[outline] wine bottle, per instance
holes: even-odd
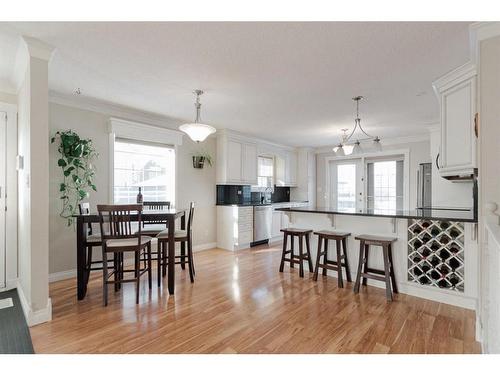
[[[440,262],[439,258],[435,256],[434,255],[430,261],[431,264],[434,268],[438,266]]]
[[[141,187],[139,187],[139,191],[137,195],[137,203],[139,204],[143,203],[143,196],[141,191]]]
[[[420,233],[421,233],[421,228],[417,225],[413,228],[412,232],[417,235]]]
[[[440,274],[441,272],[442,277],[446,277],[446,276],[450,271],[449,267],[447,267],[447,266],[443,264],[439,269]]]
[[[448,259],[450,257],[450,253],[445,249],[442,249],[439,253],[440,258],[444,260]]]
[[[459,283],[459,279],[455,276],[452,276],[449,280],[453,287],[454,287]]]
[[[431,278],[434,280],[439,280],[441,278],[441,274],[438,271],[434,270],[430,273]]]
[[[456,254],[460,251],[459,247],[455,244],[453,244],[448,248],[451,253]]]
[[[419,249],[422,245],[422,242],[419,240],[415,240],[413,244],[415,249]]]
[[[428,277],[424,276],[419,279],[419,280],[421,284],[429,284],[430,281]]]
[[[453,229],[449,231],[449,233],[452,238],[454,239],[458,237],[460,233],[457,230]]]
[[[417,264],[418,263],[422,260],[421,257],[420,257],[417,255],[413,257],[412,260],[413,262]]]
[[[431,230],[431,234],[433,237],[437,237],[438,236],[440,232],[438,228],[434,226]]]
[[[442,235],[439,240],[442,244],[447,244],[449,242],[450,238],[447,236],[446,235]]]
[[[422,241],[425,243],[429,242],[432,238],[431,236],[426,233],[425,233],[423,237],[422,236]]]
[[[448,288],[448,284],[446,280],[444,279],[443,279],[438,282],[438,286],[441,288]]]
[[[430,226],[430,222],[426,221],[425,221],[421,224],[423,228],[428,228]]]
[[[417,276],[418,276],[422,275],[422,271],[419,267],[415,267],[413,270],[413,273]]]
[[[454,272],[460,265],[460,262],[454,257],[448,261],[448,264]]]
[[[446,230],[450,225],[450,223],[445,221],[446,222],[442,222],[441,221],[440,226],[442,230]]]
[[[431,256],[431,251],[426,247],[425,246],[421,252],[422,255],[424,259],[428,257],[430,254]]]
[[[439,250],[440,246],[439,243],[434,241],[431,246],[431,250],[434,252],[437,252],[435,251]]]
[[[423,273],[427,273],[430,269],[430,267],[426,264],[424,264],[421,268],[423,272]]]

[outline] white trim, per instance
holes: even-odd
[[[49,274],[49,283],[57,282],[58,281],[65,280],[73,278],[76,278],[77,274],[77,269],[72,269],[70,270],[62,271]],[[193,252],[200,252],[208,250],[216,249],[216,245],[215,241],[210,243],[201,244],[193,246]],[[125,265],[129,266],[133,264],[133,259],[125,259]]]
[[[162,143],[170,145],[182,145],[183,133],[179,131],[156,126],[152,126],[147,124],[111,117],[109,120],[109,132],[114,133],[116,137],[132,139],[133,140],[139,140],[149,142]]]
[[[470,59],[477,64],[479,61],[479,56],[480,52],[479,50],[480,42],[487,39],[500,35],[500,22],[477,22],[470,25],[469,28],[470,55]]]
[[[403,209],[407,210],[409,209],[410,187],[410,173],[409,169],[410,153],[410,149],[401,149],[397,150],[391,150],[379,152],[373,152],[362,154],[338,156],[325,157],[325,192],[326,196],[325,201],[327,208],[330,204],[330,162],[334,162],[354,160],[360,160],[363,167],[363,180],[364,184],[363,189],[364,193],[363,202],[363,207],[366,207],[366,189],[367,185],[366,176],[366,159],[381,157],[387,157],[403,155],[404,157],[404,175],[403,182],[404,184],[403,189],[405,193],[404,200],[404,205]]]
[[[144,123],[169,129],[177,129],[177,127],[183,123],[181,120],[173,118],[150,112],[148,112],[106,101],[93,98],[70,95],[51,90],[49,93],[49,102],[57,104],[94,112],[104,114],[112,117],[125,118],[142,123]]]
[[[32,310],[30,305],[27,300],[23,290],[20,282],[18,281],[16,288],[27,323],[29,327],[36,325],[52,320],[52,307],[51,298],[47,298],[47,305],[42,309],[35,311]]]
[[[30,56],[36,58],[48,61],[50,61],[51,58],[55,49],[54,47],[46,43],[45,43],[38,39],[23,35],[21,38],[25,45]]]

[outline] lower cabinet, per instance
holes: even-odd
[[[236,206],[217,206],[217,247],[231,251],[248,248],[253,240],[253,207],[251,206],[246,207]]]

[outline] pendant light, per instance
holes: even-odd
[[[373,146],[373,150],[378,151],[382,151],[381,141],[378,136],[373,136],[369,134],[363,129],[361,124],[361,120],[359,116],[359,104],[362,99],[363,101],[363,96],[357,96],[352,98],[356,103],[356,112],[355,125],[353,129],[349,135],[346,133],[348,129],[342,129],[343,134],[342,134],[340,143],[337,147],[336,155],[341,156],[345,155],[344,146],[348,145],[349,141],[353,138],[358,128],[361,133],[356,135],[364,138],[354,138],[357,140],[353,143],[352,154],[360,154],[363,152],[363,148],[361,146],[361,141],[372,140]]]
[[[216,132],[215,128],[209,125],[201,123],[201,108],[200,97],[204,92],[201,90],[195,90],[194,93],[196,96],[195,109],[196,107],[196,118],[194,123],[187,123],[180,126],[179,129],[187,134],[193,141],[198,142],[202,142],[210,135]]]

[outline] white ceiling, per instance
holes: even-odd
[[[12,23],[0,25],[0,47],[3,51],[0,67],[0,83],[6,85],[15,53],[11,36],[16,33],[35,37],[57,48],[49,69],[50,90],[69,95],[77,87],[81,87],[82,95],[188,121],[194,120],[193,89],[200,88],[207,92],[202,98],[202,120],[218,128],[229,128],[290,145],[323,146],[337,143],[341,128],[352,127],[354,115],[353,95],[363,95],[366,99],[361,106],[361,117],[366,130],[382,137],[392,137],[422,134],[438,119],[438,106],[431,87],[433,79],[468,61],[469,56],[468,23],[435,22],[401,23],[378,22],[282,23],[58,23]]]

